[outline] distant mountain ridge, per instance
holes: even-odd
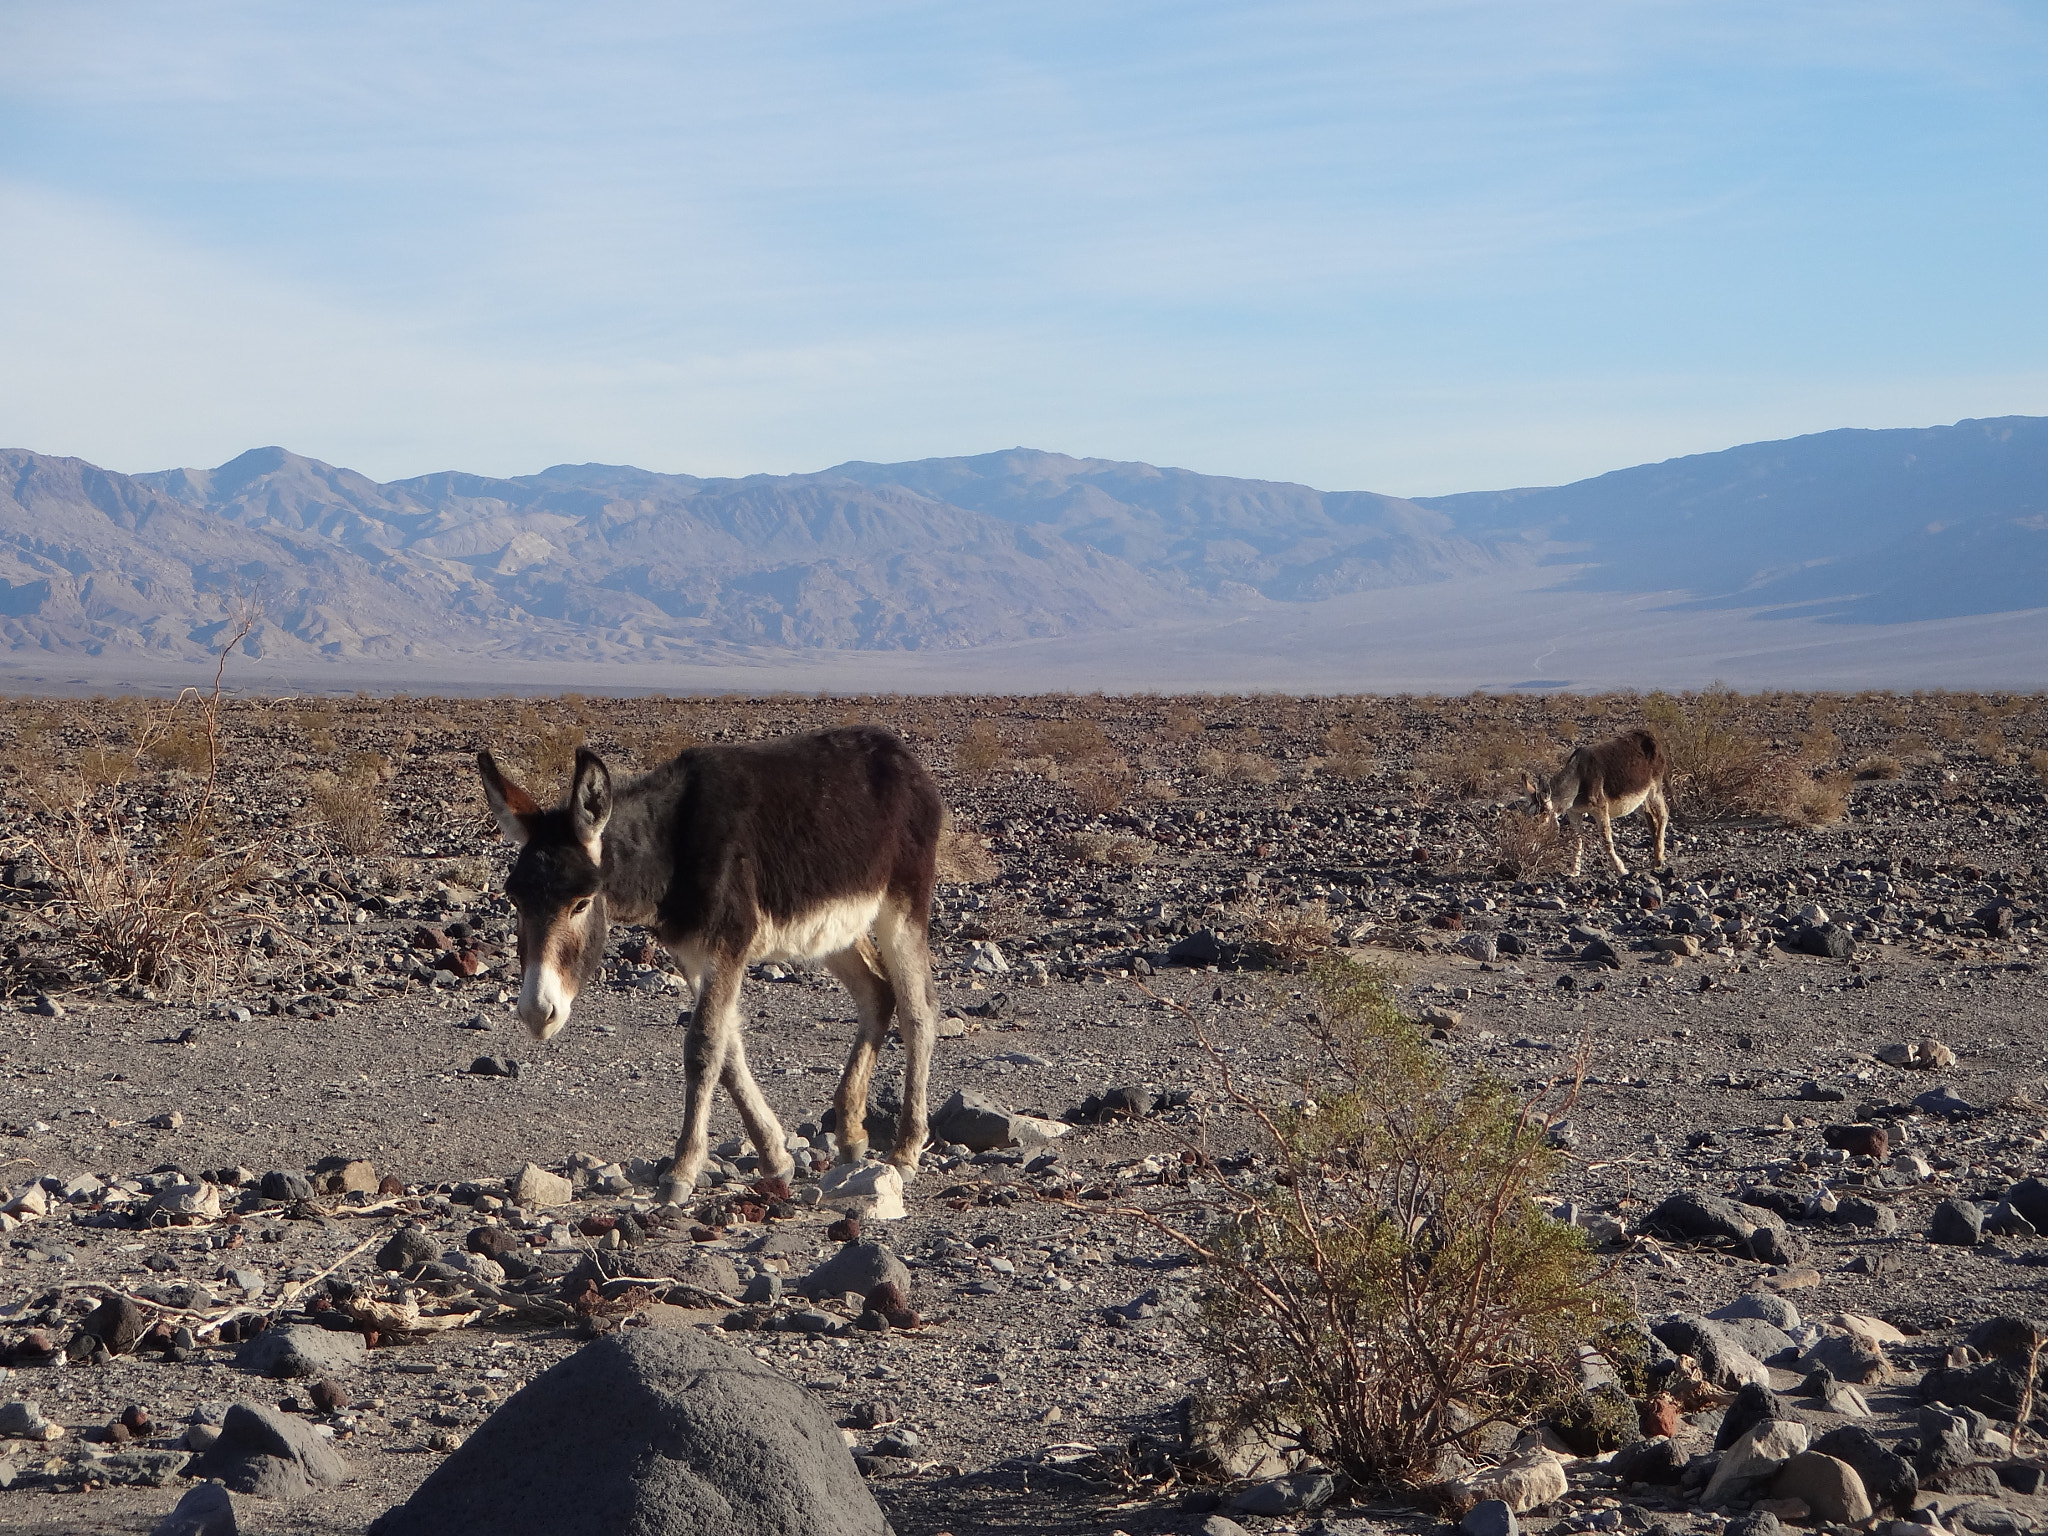
[[[0,450],[0,656],[126,657],[176,662],[210,655],[236,595],[261,605],[250,653],[283,662],[715,663],[768,649],[953,652],[1029,640],[1142,632],[1195,616],[1227,621],[1389,588],[1445,584],[1444,622],[1454,622],[1457,582],[1558,563],[1568,585],[1591,594],[1679,591],[1703,606],[1801,605],[1800,612],[1880,623],[2048,606],[2048,419],[2017,417],[1929,429],[1833,432],[1639,466],[1566,486],[1410,499],[1019,450],[889,465],[853,461],[807,475],[704,478],[604,465],[566,465],[507,479],[451,471],[386,483],[277,448],[254,449],[219,467],[123,476],[75,459]]]

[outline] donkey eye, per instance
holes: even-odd
[[[572,916],[581,916],[589,910],[592,904],[592,898],[586,897],[575,902],[570,909]]]

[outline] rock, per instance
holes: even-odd
[[[974,1153],[1008,1147],[1040,1144],[1045,1138],[1019,1116],[1003,1108],[978,1090],[963,1088],[956,1091],[930,1119],[931,1131],[934,1136],[966,1147]]]
[[[2038,1230],[2048,1230],[2048,1182],[2036,1177],[2031,1177],[2013,1184],[2005,1193],[2002,1201]]]
[[[693,1245],[687,1248],[671,1249],[667,1256],[656,1250],[658,1261],[638,1270],[643,1274],[657,1272],[701,1290],[725,1297],[739,1297],[742,1285],[737,1269],[730,1258],[715,1250]]]
[[[332,1195],[355,1193],[374,1194],[380,1181],[373,1164],[366,1159],[331,1156],[317,1162],[313,1171],[315,1187],[321,1192]]]
[[[191,1220],[214,1219],[221,1215],[220,1190],[214,1183],[202,1180],[169,1185],[152,1194],[147,1210],[176,1218]]]
[[[1736,1516],[1724,1526],[1723,1536],[1783,1536],[1783,1526],[1777,1515],[1770,1511],[1759,1510]]]
[[[227,1410],[216,1442],[189,1465],[189,1476],[216,1478],[230,1490],[279,1501],[304,1497],[314,1485],[339,1486],[351,1477],[346,1463],[309,1425],[275,1410],[239,1401]]]
[[[1499,957],[1498,939],[1494,933],[1474,932],[1465,934],[1456,943],[1454,947],[1457,952],[1482,963],[1495,963]]]
[[[1928,1242],[1958,1246],[1974,1246],[1982,1240],[1985,1215],[1983,1207],[1966,1199],[1952,1198],[1944,1200],[1934,1207],[1926,1234]]]
[[[422,1228],[416,1225],[408,1225],[399,1229],[379,1250],[375,1259],[376,1268],[385,1271],[403,1271],[435,1259],[440,1251],[440,1244]]]
[[[238,1536],[238,1528],[231,1495],[225,1487],[216,1483],[202,1483],[188,1490],[174,1509],[151,1529],[150,1536]]]
[[[1953,1066],[1957,1060],[1952,1050],[1931,1037],[1922,1037],[1917,1040],[1896,1042],[1880,1047],[1875,1054],[1878,1060],[1892,1066],[1912,1070],[1938,1070]]]
[[[542,1209],[555,1208],[570,1204],[573,1199],[573,1187],[568,1179],[529,1162],[523,1166],[512,1182],[511,1193],[513,1200],[519,1205]]]
[[[1953,1412],[1938,1406],[1924,1403],[1918,1414],[1919,1446],[1914,1465],[1922,1486],[1944,1486],[1947,1479],[1975,1462],[1973,1427],[1968,1410]]]
[[[820,1199],[823,1204],[854,1211],[863,1219],[885,1222],[902,1219],[907,1215],[900,1169],[887,1162],[865,1161],[837,1164],[826,1173],[820,1184]]]
[[[1670,1437],[1678,1433],[1683,1423],[1682,1411],[1678,1403],[1666,1394],[1659,1393],[1644,1401],[1639,1416],[1639,1428],[1646,1438]]]
[[[174,1130],[181,1129],[184,1122],[182,1113],[175,1110],[162,1112],[149,1118],[145,1123],[149,1128],[164,1130]]]
[[[1199,968],[1220,964],[1224,954],[1223,942],[1213,930],[1206,928],[1178,940],[1165,953],[1169,964]]]
[[[2048,1326],[2031,1319],[2012,1315],[2002,1315],[1984,1321],[1974,1326],[1965,1339],[1965,1344],[1987,1358],[2002,1359],[2028,1356],[2036,1349],[2048,1344]]]
[[[1312,1472],[1270,1479],[1253,1485],[1233,1496],[1225,1506],[1226,1513],[1273,1517],[1300,1512],[1313,1512],[1329,1502],[1336,1492],[1336,1480],[1328,1473]]]
[[[2008,1423],[2016,1418],[2025,1392],[2026,1374],[2024,1360],[2000,1359],[1962,1367],[1940,1367],[1927,1371],[1920,1382],[1921,1396],[1929,1402],[1972,1409]],[[2048,1408],[2048,1398],[2040,1406]]]
[[[1950,1119],[1972,1118],[1983,1113],[1978,1107],[1954,1094],[1945,1087],[1937,1087],[1914,1097],[1912,1107],[1924,1113]]]
[[[1796,1306],[1784,1297],[1767,1293],[1749,1293],[1706,1315],[1712,1320],[1723,1321],[1752,1318],[1759,1320],[1788,1335],[1801,1326],[1801,1316]]]
[[[1453,1484],[1450,1491],[1457,1502],[1471,1501],[1473,1505],[1489,1500],[1500,1500],[1518,1515],[1565,1497],[1570,1487],[1561,1461],[1540,1445],[1496,1467],[1480,1470]]]
[[[441,1536],[453,1532],[489,1532],[493,1536],[677,1536],[714,1530],[724,1536],[884,1536],[888,1525],[818,1399],[770,1365],[698,1331],[648,1328],[609,1334],[548,1370],[502,1405],[400,1506],[372,1523],[371,1536]]]
[[[1519,1536],[1520,1527],[1514,1511],[1502,1499],[1488,1499],[1474,1506],[1459,1522],[1459,1530],[1463,1536]]]
[[[1786,1412],[1778,1397],[1767,1386],[1751,1383],[1743,1386],[1723,1413],[1722,1421],[1715,1438],[1715,1449],[1724,1451],[1756,1425],[1770,1419],[1794,1416]]]
[[[1701,1506],[1708,1509],[1753,1491],[1754,1486],[1770,1478],[1794,1456],[1807,1449],[1810,1437],[1807,1425],[1790,1419],[1769,1419],[1755,1425],[1726,1449],[1700,1497]]]
[[[293,1202],[313,1199],[315,1193],[312,1182],[302,1174],[285,1170],[273,1170],[265,1174],[261,1182],[260,1193],[264,1199],[282,1202]]]
[[[1893,1376],[1889,1362],[1876,1342],[1846,1332],[1831,1332],[1818,1339],[1799,1359],[1794,1368],[1805,1375],[1823,1369],[1838,1381],[1861,1386],[1887,1383]]]
[[[1912,1465],[1879,1442],[1868,1430],[1851,1424],[1831,1430],[1814,1443],[1812,1450],[1844,1462],[1856,1471],[1871,1504],[1878,1510],[1889,1509],[1902,1511],[1910,1509],[1919,1487],[1918,1476]]]
[[[0,1404],[0,1437],[45,1441],[55,1438],[62,1433],[43,1416],[37,1403],[18,1399]]]
[[[1848,1464],[1832,1456],[1810,1450],[1791,1457],[1770,1482],[1774,1497],[1801,1499],[1818,1519],[1837,1525],[1859,1525],[1872,1517],[1873,1507],[1858,1473]]]
[[[1890,1142],[1888,1133],[1883,1127],[1860,1123],[1823,1127],[1823,1141],[1831,1148],[1846,1152],[1853,1157],[1870,1157],[1881,1160],[1890,1154]]]
[[[1789,1264],[1796,1260],[1783,1218],[1774,1212],[1691,1190],[1681,1190],[1666,1198],[1642,1223],[1643,1232],[1669,1240],[1712,1246],[1766,1263]]]
[[[1212,1514],[1206,1517],[1199,1529],[1199,1536],[1250,1536],[1245,1527],[1224,1516]]]
[[[1827,922],[1823,924],[1808,923],[1796,931],[1792,947],[1799,952],[1825,958],[1845,960],[1854,957],[1856,945],[1853,935],[1849,929],[1838,923]]]
[[[1768,1389],[1769,1370],[1749,1352],[1732,1326],[1691,1314],[1675,1314],[1651,1325],[1650,1332],[1675,1353],[1694,1357],[1706,1382],[1732,1391],[1752,1382]]]
[[[151,1320],[147,1311],[128,1297],[112,1297],[102,1303],[80,1323],[80,1332],[103,1341],[110,1354],[119,1355],[131,1352],[149,1329]]]
[[[1583,947],[1578,957],[1582,962],[1608,969],[1622,969],[1623,961],[1621,955],[1612,942],[1603,937],[1594,939]]]
[[[367,1352],[362,1334],[296,1324],[272,1329],[243,1344],[237,1351],[236,1365],[277,1379],[324,1376],[362,1364]]]
[[[800,1286],[802,1293],[814,1300],[853,1293],[866,1297],[881,1285],[894,1282],[907,1294],[911,1288],[910,1271],[888,1247],[876,1242],[860,1242],[845,1245],[809,1273]]]
[[[1624,1484],[1638,1482],[1661,1486],[1677,1485],[1683,1477],[1690,1459],[1678,1441],[1665,1434],[1626,1446],[1615,1452],[1609,1468]],[[1676,1406],[1667,1397],[1664,1402],[1670,1406],[1676,1419]]]

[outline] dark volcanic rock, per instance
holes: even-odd
[[[1720,1248],[1767,1263],[1792,1263],[1797,1255],[1781,1217],[1773,1212],[1693,1190],[1681,1190],[1666,1198],[1642,1223],[1643,1232],[1672,1241],[1695,1243]]]
[[[1973,1246],[1982,1240],[1985,1213],[1982,1207],[1968,1200],[1953,1198],[1942,1201],[1934,1207],[1927,1232],[1927,1240],[1934,1243],[1958,1246]]]
[[[1859,1474],[1875,1510],[1889,1509],[1902,1512],[1910,1508],[1919,1486],[1918,1476],[1911,1463],[1884,1446],[1869,1430],[1856,1425],[1843,1425],[1818,1438],[1811,1449],[1845,1462]]]
[[[305,1496],[315,1484],[338,1487],[351,1476],[346,1463],[310,1426],[279,1411],[240,1401],[227,1409],[217,1441],[187,1468],[188,1475],[217,1479],[231,1490],[279,1501]]]
[[[607,1335],[541,1375],[494,1413],[406,1502],[371,1525],[372,1536],[434,1536],[471,1531],[500,1536],[690,1536],[714,1530],[725,1536],[886,1536],[889,1526],[818,1400],[766,1362],[694,1331],[649,1328]]]

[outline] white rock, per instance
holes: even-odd
[[[568,1179],[528,1162],[520,1171],[513,1182],[512,1197],[519,1205],[545,1209],[567,1205],[573,1199],[573,1189]]]
[[[901,1219],[907,1215],[901,1173],[893,1164],[869,1161],[836,1165],[825,1174],[820,1185],[821,1203],[855,1210],[863,1219],[885,1221]]]
[[[1537,1446],[1494,1468],[1482,1469],[1453,1485],[1458,1501],[1475,1504],[1494,1499],[1502,1500],[1517,1515],[1565,1497],[1570,1489],[1562,1461],[1548,1450]]]
[[[1807,1449],[1811,1437],[1807,1425],[1796,1421],[1772,1419],[1754,1425],[1721,1455],[1721,1459],[1699,1500],[1701,1508],[1712,1509],[1733,1494],[1773,1474],[1789,1460]]]

